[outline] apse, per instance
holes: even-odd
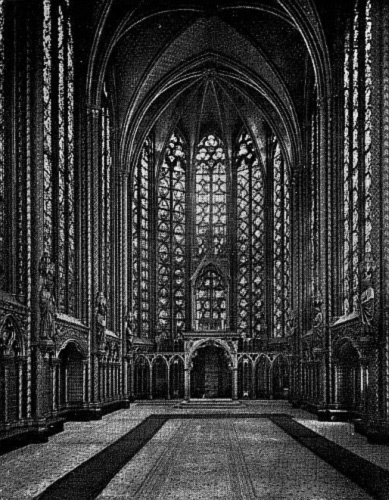
[[[141,146],[129,184],[132,226],[131,285],[132,309],[136,336],[169,338],[214,334],[283,339],[289,334],[290,298],[290,195],[289,169],[282,145],[264,116],[255,131],[250,128],[246,114],[237,106],[233,93],[215,70],[205,69],[196,87],[187,91],[185,96],[170,104],[171,110],[157,116]],[[151,310],[149,291],[156,287],[155,310]]]

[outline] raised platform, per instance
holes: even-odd
[[[217,398],[213,399],[209,398],[203,398],[201,399],[191,399],[187,401],[183,401],[177,406],[180,408],[186,408],[206,410],[209,409],[211,410],[216,409],[229,409],[241,406],[241,402],[236,400],[228,399]]]

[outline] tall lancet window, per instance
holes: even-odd
[[[319,132],[318,123],[318,117],[316,109],[315,109],[311,116],[311,127],[310,150],[310,230],[309,234],[310,258],[311,261],[310,278],[312,286],[312,290],[316,290],[318,285],[319,259],[319,162],[319,140],[318,136]]]
[[[209,135],[202,139],[197,148],[196,161],[196,231],[197,243],[200,255],[204,254],[205,251],[211,249],[214,255],[220,255],[225,248],[227,233],[227,182],[226,159],[223,142],[214,135]]]
[[[283,337],[287,332],[289,324],[290,310],[290,191],[289,178],[287,170],[278,141],[274,138],[273,173],[273,263],[273,337]]]
[[[4,65],[5,67],[4,53],[4,0],[0,0],[0,273],[4,272],[4,254],[5,232],[5,175],[4,152]]]
[[[343,210],[344,232],[343,257],[344,309],[344,315],[358,308],[359,284],[359,276],[358,269],[364,252],[371,252],[371,134],[371,93],[372,85],[371,62],[371,41],[372,33],[371,10],[371,0],[357,0],[354,5],[353,17],[345,36],[344,75],[344,137]]]
[[[104,88],[100,120],[101,145],[100,156],[100,174],[99,197],[100,202],[99,206],[100,212],[100,242],[99,255],[101,282],[100,290],[103,291],[110,304],[112,304],[111,289],[111,283],[112,247],[111,243],[112,223],[112,178],[113,174],[112,169],[111,130],[111,117],[109,103],[106,88]]]
[[[365,59],[364,92],[365,96],[364,109],[365,113],[364,122],[364,211],[365,222],[364,231],[365,231],[364,238],[365,252],[371,252],[371,189],[372,176],[371,153],[371,129],[372,125],[371,120],[372,107],[371,106],[372,84],[372,57],[371,53],[372,33],[371,6],[371,0],[367,0],[365,11],[365,51],[364,55]]]
[[[136,166],[134,171],[132,185],[132,211],[131,215],[132,221],[132,305],[134,333],[138,336],[143,337],[149,337],[150,331],[150,243],[149,239],[150,231],[150,195],[152,159],[152,142],[149,136],[144,143]]]
[[[261,323],[264,307],[264,290],[265,286],[264,275],[264,192],[263,173],[255,147],[251,138],[247,132],[243,132],[238,139],[236,163],[237,173],[237,239],[238,273],[237,285],[238,299],[238,332],[254,336],[261,331]]]
[[[185,234],[186,212],[186,172],[187,166],[184,142],[179,133],[175,132],[171,137],[166,150],[158,178],[157,257],[157,332],[167,337],[175,337],[181,335],[185,328]]]
[[[73,118],[74,114],[73,95],[73,42],[70,17],[69,0],[44,0],[44,15],[43,38],[44,64],[43,73],[44,129],[44,249],[56,264],[57,288],[57,305],[61,311],[74,314],[75,280],[75,266],[74,165],[74,155]]]

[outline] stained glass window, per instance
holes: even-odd
[[[219,271],[211,266],[207,266],[202,272],[196,285],[196,316],[197,328],[200,330],[217,330],[224,329],[226,320],[227,302],[227,292],[225,280],[221,275]]]
[[[364,181],[365,187],[364,199],[365,235],[365,252],[371,252],[371,231],[372,227],[371,218],[371,193],[370,191],[372,179],[371,152],[371,116],[372,110],[371,105],[372,83],[372,67],[371,54],[372,32],[371,7],[371,0],[367,0],[366,4],[365,19],[365,91],[364,148],[364,157],[365,177]]]
[[[131,227],[131,237],[132,259],[131,266],[132,272],[131,276],[132,298],[133,327],[135,335],[139,335],[139,328],[140,324],[139,317],[139,300],[140,294],[139,285],[140,277],[139,273],[140,253],[139,220],[140,222],[139,191],[139,179],[140,175],[139,170],[139,163],[134,172],[132,186],[129,191],[132,193],[131,209],[129,214],[129,218],[132,222]]]
[[[158,334],[174,337],[183,333],[185,329],[185,262],[186,184],[186,157],[183,139],[178,133],[174,133],[170,139],[159,175],[158,186],[158,213],[157,252],[158,259],[157,268],[157,328]]]
[[[52,160],[52,59],[51,55],[52,39],[52,23],[51,0],[44,0],[44,19],[43,40],[44,58],[43,77],[44,83],[43,88],[44,110],[44,222],[44,249],[52,256],[53,207],[52,208],[53,199],[53,183]]]
[[[201,140],[197,148],[196,161],[196,233],[198,249],[200,256],[208,250],[216,255],[220,255],[225,248],[227,232],[227,182],[226,159],[223,142],[214,135],[209,135]]]
[[[237,174],[237,244],[238,266],[237,291],[238,295],[238,332],[253,336],[260,333],[264,307],[264,244],[265,240],[264,227],[264,187],[262,169],[252,140],[248,133],[244,131],[238,139],[238,148],[236,160]]]
[[[132,212],[131,216],[132,222],[132,301],[133,325],[135,333],[139,336],[148,337],[150,332],[150,190],[152,150],[152,142],[149,136],[143,145],[140,156],[133,175],[132,204],[131,202]]]
[[[65,141],[65,128],[66,118],[65,95],[65,56],[66,58],[65,49],[64,16],[62,6],[60,3],[57,22],[58,24],[58,111],[58,162],[57,166],[58,170],[58,210],[59,214],[57,227],[59,243],[57,255],[58,265],[58,296],[59,304],[63,309],[66,299],[66,270],[65,244],[66,210],[65,205],[66,201],[65,184],[66,180]]]
[[[359,292],[359,263],[361,259],[361,245],[367,253],[371,251],[370,235],[371,231],[371,97],[372,78],[371,69],[371,38],[372,34],[371,9],[371,0],[357,0],[354,5],[353,17],[345,36],[344,71],[344,173],[343,178],[344,226],[343,264],[344,282],[344,313],[352,311],[357,307]],[[364,111],[361,115],[360,102],[364,103]]]
[[[75,313],[75,305],[74,301],[76,288],[75,281],[75,204],[74,185],[75,181],[74,176],[74,60],[73,39],[71,26],[70,15],[66,15],[64,29],[66,39],[66,57],[65,61],[66,65],[65,69],[66,75],[64,79],[66,106],[66,114],[67,118],[65,130],[66,154],[67,161],[66,176],[66,198],[65,211],[67,218],[66,234],[67,238],[66,253],[67,251],[66,260],[67,264],[66,269],[67,274],[66,278],[68,294],[67,299],[69,313]]]
[[[5,177],[4,152],[4,116],[3,112],[4,108],[4,33],[4,0],[0,0],[0,267],[3,272],[4,266],[3,262],[4,256],[5,223],[5,191],[4,187]]]
[[[310,171],[310,199],[311,203],[310,210],[310,236],[309,240],[311,265],[310,274],[311,274],[310,279],[314,290],[318,286],[319,272],[318,266],[319,264],[319,184],[319,171],[318,156],[319,152],[318,133],[318,117],[315,110],[311,117]]]
[[[290,194],[289,177],[278,141],[274,137],[273,176],[273,337],[283,337],[288,330],[288,326],[290,315]]]
[[[350,216],[351,228],[351,276],[352,294],[354,298],[358,293],[358,264],[359,258],[358,254],[359,234],[359,143],[359,72],[359,62],[358,58],[359,52],[358,42],[359,38],[359,16],[358,7],[356,7],[354,17],[352,64],[353,64],[352,79],[352,152],[350,188],[351,194],[350,198],[351,204],[351,212]]]
[[[112,248],[111,243],[112,221],[112,191],[111,187],[112,181],[112,165],[111,142],[111,125],[110,112],[106,90],[104,89],[103,105],[101,111],[100,121],[101,144],[100,171],[100,190],[99,194],[100,204],[100,254],[101,276],[101,289],[107,298],[111,296],[111,260]]]
[[[74,171],[73,116],[74,112],[73,97],[73,43],[69,7],[69,0],[62,0],[55,2],[44,0],[43,51],[44,62],[43,71],[44,138],[44,221],[44,248],[49,254],[57,267],[57,303],[60,310],[69,313],[74,313],[75,281],[75,257],[74,226],[75,222],[74,211]]]

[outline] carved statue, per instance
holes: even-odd
[[[56,323],[57,311],[54,293],[55,277],[55,268],[54,263],[50,262],[49,253],[45,251],[41,259],[39,268],[42,280],[39,296],[40,314],[40,338],[45,339],[54,340],[56,329]]]
[[[5,321],[0,332],[0,355],[9,352],[13,348],[15,352],[18,344],[16,337],[16,330],[13,321],[8,317]]]
[[[370,252],[365,254],[365,257],[362,263],[362,292],[360,298],[360,306],[361,320],[363,324],[367,327],[371,327],[374,314],[374,302],[375,294],[372,281],[373,281],[373,275],[376,265],[373,257]]]
[[[290,336],[294,336],[296,330],[297,324],[297,315],[295,310],[292,310],[290,313],[289,322]]]
[[[128,312],[125,318],[125,336],[126,340],[127,352],[131,352],[133,345],[133,337],[134,337],[132,329],[133,329],[133,314],[132,312]]]
[[[322,326],[323,321],[322,306],[323,300],[322,295],[320,290],[318,290],[318,292],[314,295],[313,300],[314,313],[313,314],[312,327],[314,328],[318,328]]]
[[[157,352],[160,352],[164,341],[167,339],[166,333],[164,332],[156,336],[155,339],[156,344]]]
[[[96,338],[99,348],[104,348],[106,333],[106,327],[107,305],[107,301],[105,297],[103,292],[98,292],[96,296],[95,305],[95,311],[96,333]]]
[[[345,317],[349,315],[350,312],[349,301],[347,297],[344,300],[344,315]]]

